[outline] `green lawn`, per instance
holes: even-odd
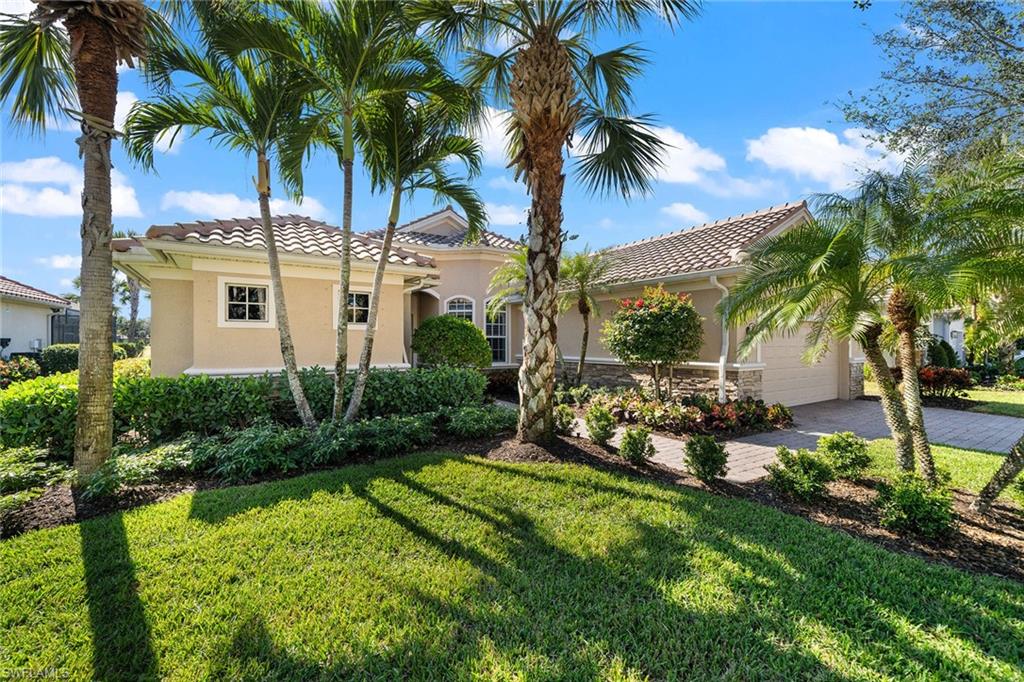
[[[1005,415],[1024,418],[1024,391],[999,391],[982,389],[968,390],[968,396],[971,400],[980,401],[984,404],[973,407],[970,411],[994,414]]]
[[[953,487],[975,492],[979,492],[1002,463],[1004,455],[933,444],[932,448],[936,466],[950,474]],[[873,463],[866,475],[890,479],[898,471],[892,439],[880,439],[871,442],[869,450]],[[1024,491],[1017,485],[1010,485],[1000,498],[1014,500],[1024,508]]]
[[[8,670],[56,669],[74,679],[411,679],[661,679],[686,677],[748,679],[1024,679],[1024,584],[975,576],[898,554],[756,504],[568,465],[502,463],[441,453],[418,455],[248,487],[208,491],[76,525],[27,534],[0,544],[0,650]]]

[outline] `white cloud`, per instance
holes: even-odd
[[[72,289],[74,285],[74,282],[72,278],[61,278],[59,282],[60,286],[66,290]]]
[[[713,150],[703,147],[682,133],[670,127],[653,127],[653,132],[668,146],[663,157],[664,166],[658,173],[658,180],[671,183],[692,184],[700,181],[706,171],[725,171],[726,161]]]
[[[525,193],[525,185],[516,182],[507,176],[499,176],[489,180],[487,184],[489,188],[499,189],[514,192]]]
[[[487,106],[485,110],[481,128],[477,131],[475,136],[482,147],[484,164],[488,165],[506,167],[508,162],[505,150],[506,145],[505,130],[508,112]]]
[[[615,222],[611,218],[605,217],[598,222],[598,226],[603,229],[610,229],[615,226]]]
[[[708,215],[690,203],[680,202],[674,202],[661,208],[660,211],[665,214],[682,221],[692,224],[703,223],[707,221]]]
[[[770,129],[758,138],[747,141],[747,159],[761,161],[770,168],[789,172],[798,178],[809,179],[826,185],[831,190],[843,190],[855,181],[860,173],[866,170],[898,170],[902,163],[902,156],[888,152],[871,141],[869,131],[857,128],[846,129],[842,134],[842,139],[830,131],[821,128],[803,127],[775,128]]]
[[[22,161],[0,163],[0,208],[3,212],[40,217],[65,217],[81,215],[82,172],[79,168],[54,156],[27,159]],[[114,217],[141,217],[142,213],[133,187],[129,185],[125,176],[113,168],[111,174],[112,209]]]
[[[182,209],[195,216],[217,218],[248,217],[260,215],[257,199],[244,199],[233,193],[212,193],[200,191],[168,191],[163,195],[160,206],[161,210]],[[272,214],[301,214],[319,218],[326,218],[328,213],[323,204],[313,197],[305,197],[301,204],[283,199],[271,199],[270,207]]]
[[[490,225],[503,226],[508,226],[519,225],[525,221],[525,216],[526,208],[514,205],[498,204],[487,202],[485,206]]]
[[[81,265],[81,256],[68,254],[57,254],[46,257],[36,259],[36,263],[55,269],[79,269]]]
[[[697,184],[701,189],[714,196],[726,198],[741,197],[746,198],[757,197],[780,193],[779,183],[766,178],[757,178],[747,179],[733,177],[726,173],[717,173],[704,178]]]

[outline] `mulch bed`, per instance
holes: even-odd
[[[440,443],[428,449],[476,455],[499,461],[541,463],[574,463],[677,485],[706,490],[731,497],[748,499],[790,513],[896,551],[977,573],[1004,577],[1024,582],[1024,515],[1016,506],[999,501],[988,518],[980,516],[967,509],[974,495],[954,490],[955,528],[948,538],[938,541],[900,536],[881,527],[875,503],[878,480],[829,483],[827,498],[813,505],[802,504],[781,496],[765,482],[738,483],[719,481],[709,487],[689,475],[656,463],[637,466],[624,460],[612,449],[603,448],[586,439],[561,438],[546,446],[519,442],[508,437]],[[184,493],[229,486],[222,481],[214,479],[177,479],[161,483],[133,487],[112,497],[95,501],[84,501],[66,485],[55,486],[0,520],[0,537],[6,538],[32,530],[62,525],[165,500]],[[252,483],[258,483],[302,474],[264,476]]]

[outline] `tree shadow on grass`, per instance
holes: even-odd
[[[122,514],[118,513],[79,524],[88,613],[91,628],[94,678],[100,680],[142,680],[157,679],[157,661],[152,646],[150,629],[139,594],[134,565],[130,555]]]
[[[273,484],[244,500],[223,491],[195,495],[193,515],[213,522],[247,510],[331,490],[356,495],[373,513],[365,522],[395,524],[435,562],[460,561],[479,572],[450,597],[406,575],[381,572],[389,591],[404,595],[401,614],[382,614],[366,625],[380,634],[380,644],[352,644],[336,656],[304,655],[304,642],[277,646],[260,613],[246,621],[210,674],[251,679],[447,678],[496,675],[591,679],[617,669],[642,677],[827,678],[932,675],[946,669],[954,676],[981,679],[992,676],[979,659],[1021,666],[1024,650],[1017,624],[1024,618],[1024,601],[1018,591],[868,547],[851,548],[850,539],[753,503],[719,498],[688,490],[655,487],[642,491],[604,476],[434,454]],[[594,496],[661,505],[653,515],[621,519],[622,532],[605,548],[566,547],[547,520],[542,505],[556,499],[591,501]],[[482,495],[463,483],[471,479],[421,476],[423,467],[447,462],[480,469],[480,477],[517,476],[535,488],[538,482],[572,490],[572,497],[533,501]],[[920,633],[949,635],[961,640],[955,655]],[[480,534],[456,532],[453,518],[469,522]],[[441,624],[431,628],[400,628],[405,623]],[[209,494],[222,497],[207,504],[200,497]],[[828,656],[842,660],[843,671]]]

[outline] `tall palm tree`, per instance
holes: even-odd
[[[36,0],[36,7],[27,18],[5,15],[0,27],[0,99],[11,104],[12,119],[18,124],[27,125],[32,133],[42,133],[47,121],[76,106],[82,109],[71,114],[82,125],[77,144],[83,162],[81,300],[79,385],[74,462],[76,471],[84,477],[92,474],[109,457],[113,443],[112,392],[112,257],[110,246],[112,228],[110,143],[117,134],[114,128],[119,62],[134,66],[134,60],[146,53],[147,36],[163,24],[140,0],[126,0],[116,3],[97,0]]]
[[[590,192],[628,196],[647,193],[665,146],[649,126],[649,116],[630,117],[631,83],[648,61],[634,44],[595,54],[592,48],[600,29],[637,30],[646,16],[659,16],[671,26],[695,15],[699,4],[694,0],[507,0],[495,2],[422,0],[413,3],[408,13],[442,44],[462,50],[470,84],[488,88],[498,106],[512,105],[507,124],[509,155],[517,178],[522,178],[531,197],[528,226],[524,348],[519,377],[521,400],[518,434],[523,441],[546,441],[552,437],[552,406],[557,348],[557,294],[562,231],[565,151],[576,136],[579,140],[575,161],[579,179]],[[503,44],[497,53],[487,50],[490,44]]]
[[[883,329],[882,312],[886,293],[890,286],[887,268],[876,259],[879,228],[871,192],[860,192],[850,199],[837,194],[818,197],[818,218],[758,243],[750,251],[749,265],[717,311],[733,324],[749,324],[748,331],[737,349],[741,356],[778,333],[797,333],[812,319],[805,360],[816,361],[823,356],[832,340],[852,339],[861,345],[867,362],[879,385],[883,410],[896,447],[898,464],[905,470],[914,470],[914,454],[910,428],[903,402],[879,342]]]
[[[238,22],[234,29],[234,44],[244,50],[256,47],[280,56],[305,74],[315,85],[316,114],[308,118],[305,125],[293,127],[281,149],[281,176],[294,195],[301,195],[302,168],[307,151],[318,145],[336,154],[343,175],[342,244],[340,260],[340,292],[337,316],[333,419],[341,419],[345,408],[344,389],[348,360],[348,312],[351,266],[351,248],[354,162],[356,158],[355,128],[364,110],[378,98],[397,93],[417,93],[429,90],[435,74],[441,70],[432,48],[415,37],[415,28],[406,21],[401,3],[348,0],[332,3],[308,2],[304,0],[277,0],[273,4],[281,13],[275,16],[255,15]]]
[[[561,288],[559,309],[564,312],[575,306],[582,318],[583,330],[575,380],[576,386],[581,384],[586,357],[590,331],[590,321],[591,317],[600,315],[600,307],[594,296],[602,290],[600,282],[608,273],[612,265],[612,260],[605,251],[592,252],[588,246],[581,251],[563,258],[560,268],[560,282]]]
[[[467,217],[471,237],[479,231],[487,219],[482,202],[474,189],[460,178],[451,175],[448,166],[454,159],[463,162],[471,178],[480,171],[481,148],[476,141],[460,133],[475,110],[472,92],[461,88],[451,88],[448,98],[433,97],[421,102],[412,99],[404,92],[383,97],[362,119],[357,129],[375,191],[390,193],[390,210],[382,241],[381,254],[375,269],[363,346],[345,419],[352,422],[357,416],[369,373],[382,283],[400,213],[402,196],[412,196],[418,191],[429,191],[438,201],[450,200],[459,205]]]
[[[179,42],[168,43],[150,55],[148,68],[155,78],[188,78],[187,90],[167,92],[150,101],[141,101],[134,106],[127,122],[127,147],[131,156],[148,168],[153,167],[154,147],[162,135],[182,131],[190,135],[204,134],[214,142],[255,157],[257,173],[255,183],[268,258],[280,345],[287,380],[301,421],[308,428],[314,428],[316,423],[301,384],[288,318],[277,245],[270,212],[271,182],[271,156],[287,129],[300,123],[312,84],[284,61],[264,54],[228,54],[221,46],[232,38],[230,23],[213,20],[202,23],[200,34],[203,45],[198,50]]]

